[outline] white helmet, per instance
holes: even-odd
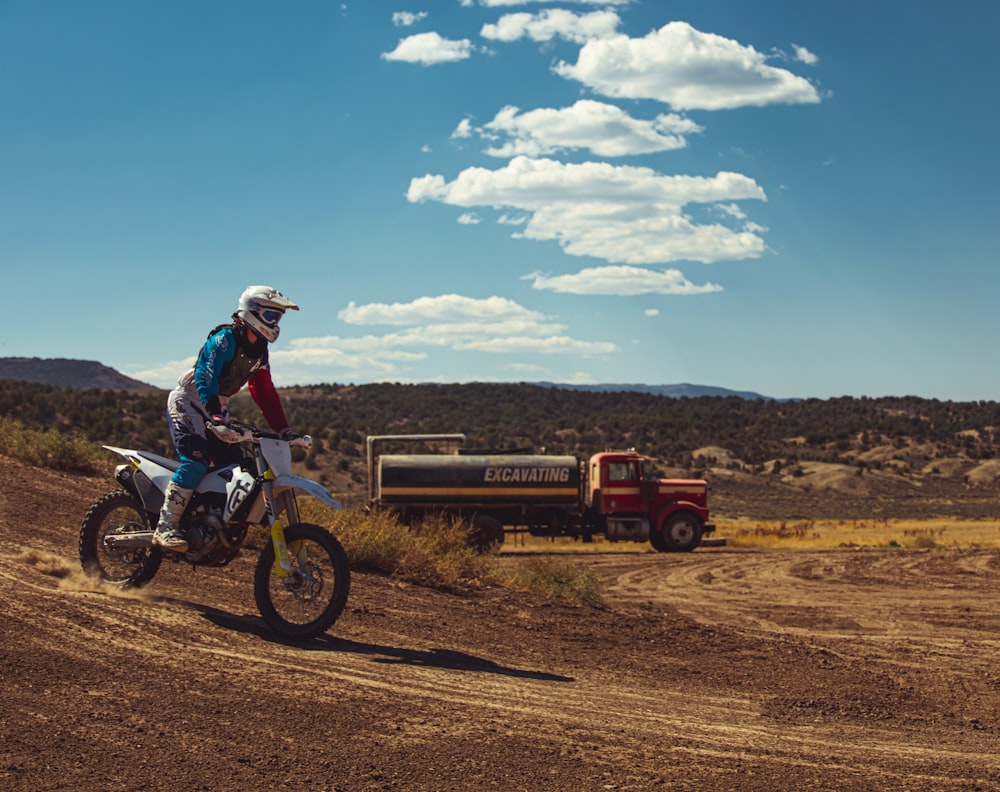
[[[238,308],[234,316],[268,341],[273,342],[278,338],[279,332],[278,324],[286,309],[299,310],[298,306],[289,300],[277,290],[268,286],[248,286],[239,298]]]

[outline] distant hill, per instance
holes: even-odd
[[[685,383],[669,385],[625,384],[574,384],[539,382],[539,386],[591,392],[637,392],[676,398],[686,397],[695,398],[706,396],[717,396],[728,397],[733,396],[746,399],[754,399],[775,400],[771,397],[765,396],[755,392],[743,391],[736,391],[720,387],[697,385]]]
[[[426,384],[377,383],[358,385],[318,385],[280,389],[290,425],[314,438],[314,445],[296,461],[299,471],[329,486],[343,505],[361,506],[367,497],[366,435],[463,433],[468,448],[529,449],[584,458],[604,448],[636,447],[648,461],[651,474],[710,479],[716,513],[759,519],[872,519],[930,517],[995,518],[1000,490],[1000,402],[950,402],[914,397],[807,399],[786,400],[713,395],[680,398],[610,385],[590,389],[506,383]],[[90,441],[174,454],[163,412],[164,392],[144,385],[145,391],[121,389],[131,381],[116,374],[100,386],[106,367],[81,361],[0,361],[0,422],[8,418],[29,427],[79,434]],[[244,392],[230,402],[231,413],[241,420],[261,426],[261,416],[250,396]],[[40,374],[55,368],[60,385],[24,381]],[[77,365],[85,374],[77,386],[64,385]]]
[[[130,378],[105,365],[95,361],[67,359],[15,358],[0,358],[0,379],[17,380],[77,389],[95,388],[109,390],[121,390],[143,392],[151,392],[160,390],[152,385]]]
[[[72,359],[11,358],[0,358],[0,378],[82,389],[93,388],[144,392],[161,390],[154,386],[128,377],[98,362]],[[622,392],[644,393],[672,398],[696,398],[705,396],[736,397],[747,399],[776,400],[771,397],[749,391],[738,391],[720,387],[689,384],[653,385],[633,383],[619,384],[573,384],[546,382],[538,382],[537,386],[578,391],[603,393]]]

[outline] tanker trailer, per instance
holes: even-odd
[[[394,454],[379,456],[375,463],[373,500],[379,507],[393,509],[405,522],[418,522],[431,513],[452,515],[472,523],[474,542],[481,547],[504,542],[504,525],[515,526],[554,522],[564,524],[578,513],[582,495],[580,460],[573,456],[549,456],[518,454]]]

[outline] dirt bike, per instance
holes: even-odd
[[[79,556],[85,571],[119,588],[142,587],[154,577],[165,557],[197,566],[224,567],[239,554],[251,526],[259,525],[269,532],[270,540],[260,553],[254,576],[254,596],[265,625],[283,637],[303,642],[324,632],[340,617],[349,594],[350,574],[346,552],[335,537],[319,525],[300,522],[295,493],[299,490],[339,510],[339,504],[320,484],[291,473],[291,446],[311,447],[309,436],[287,440],[242,424],[225,427],[207,425],[224,442],[244,444],[244,460],[238,464],[210,469],[192,496],[180,524],[189,544],[184,553],[168,552],[153,544],[153,535],[166,488],[179,462],[156,454],[106,445],[102,447],[128,460],[114,471],[121,488],[101,496],[89,509],[80,527]]]

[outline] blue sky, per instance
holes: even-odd
[[[531,381],[713,385],[783,397],[912,395],[965,401],[1000,397],[1000,366],[995,365],[998,197],[996,38],[1000,7],[994,3],[904,4],[849,0],[518,2],[514,0],[350,0],[342,2],[0,0],[0,255],[9,295],[0,317],[0,357],[89,358],[159,386],[171,386],[214,325],[226,321],[246,284],[273,284],[303,308],[286,316],[271,358],[276,383]]]

